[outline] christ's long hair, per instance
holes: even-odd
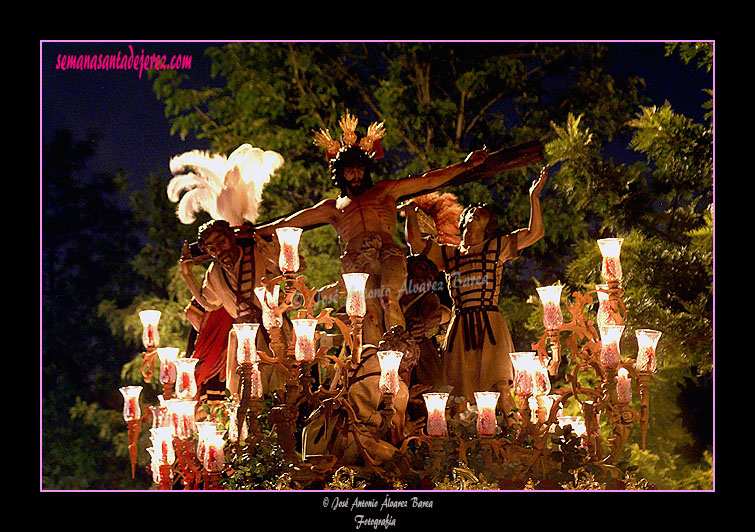
[[[371,175],[371,171],[374,163],[373,158],[360,148],[359,146],[351,145],[342,148],[329,162],[329,167],[331,174],[331,181],[340,191],[342,196],[349,195],[348,183],[343,175],[346,168],[360,167],[364,168],[363,185],[364,189],[371,187],[373,183]]]

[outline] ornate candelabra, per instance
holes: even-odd
[[[232,442],[247,440],[247,446],[234,445],[235,453],[251,452],[264,436],[258,424],[265,394],[273,401],[267,417],[274,429],[285,463],[286,485],[307,486],[317,479],[325,482],[345,473],[341,455],[298,453],[299,437],[318,411],[327,418],[325,425],[339,428],[327,437],[354,445],[363,461],[360,471],[399,483],[406,475],[425,476],[436,482],[454,465],[453,474],[470,470],[470,453],[475,452],[486,476],[520,480],[542,478],[559,466],[559,456],[575,440],[590,463],[610,476],[621,474],[615,464],[635,425],[639,423],[643,449],[646,443],[649,415],[649,381],[656,368],[656,348],[661,332],[637,329],[638,354],[635,359],[623,358],[620,349],[626,312],[620,283],[622,275],[619,257],[621,238],[598,241],[603,258],[601,272],[604,282],[588,293],[573,292],[566,321],[561,309],[562,285],[538,288],[545,332],[529,351],[509,353],[514,366],[514,393],[518,409],[499,424],[499,392],[481,390],[475,394],[475,406],[453,423],[455,428],[463,425],[461,419],[474,420],[474,432],[449,430],[448,393],[429,392],[422,395],[427,413],[425,424],[407,434],[395,434],[396,404],[401,378],[398,367],[405,353],[388,349],[375,352],[379,364],[377,424],[367,426],[360,418],[348,392],[365,360],[361,334],[367,273],[343,274],[348,323],[334,315],[331,307],[314,314],[318,290],[307,286],[299,267],[297,246],[300,230],[279,230],[281,275],[267,278],[254,290],[262,308],[262,324],[236,324],[232,332],[239,383],[225,428],[213,421],[194,421],[196,386],[194,374],[195,359],[180,357],[176,348],[160,348],[155,313],[143,315],[145,352],[142,371],[145,382],[150,382],[155,357],[160,357],[161,404],[142,417],[139,407],[139,387],[123,387],[124,417],[128,425],[132,475],[136,464],[136,445],[142,422],[152,416],[150,457],[153,480],[159,489],[172,489],[179,480],[185,489],[222,489],[223,473],[227,467],[224,435]],[[283,386],[265,391],[260,376],[265,366],[282,376]],[[325,331],[337,331],[344,342],[339,356],[330,355],[333,344],[323,341]],[[269,350],[256,348],[260,326],[267,332]],[[587,318],[584,310],[594,304],[593,295],[598,297],[597,322]],[[551,379],[564,373],[565,385],[552,390]],[[564,410],[575,402],[581,415],[564,416]],[[397,441],[394,451],[381,454],[388,441]],[[639,410],[632,406],[633,382],[637,390]],[[610,436],[604,439],[602,423],[609,428]],[[425,456],[430,459],[419,462],[411,457]]]

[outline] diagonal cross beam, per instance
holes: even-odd
[[[503,148],[490,154],[484,162],[474,168],[462,172],[443,185],[437,188],[425,190],[407,197],[398,198],[398,204],[409,199],[442,189],[487,178],[506,171],[527,166],[536,163],[545,161],[542,144],[537,140],[523,143]]]

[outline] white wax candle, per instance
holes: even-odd
[[[625,368],[621,368],[618,372],[617,379],[617,394],[619,402],[624,403],[629,403],[632,398],[631,382],[631,378],[629,377],[628,372]]]
[[[428,436],[443,436],[447,434],[447,425],[445,413],[445,408],[448,397],[448,393],[425,393],[423,395],[428,413],[426,428]]]
[[[496,433],[497,423],[495,410],[499,396],[499,392],[474,392],[478,411],[477,424],[477,430],[480,435],[492,435]]]

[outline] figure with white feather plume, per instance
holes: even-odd
[[[194,298],[187,315],[198,333],[193,356],[201,360],[197,364],[197,381],[199,386],[214,380],[225,381],[225,387],[234,394],[238,385],[235,358],[226,356],[234,347],[228,345],[232,323],[261,323],[261,306],[253,291],[265,276],[278,273],[276,245],[255,237],[253,227],[257,219],[264,186],[284,163],[283,156],[273,151],[265,151],[245,143],[227,157],[198,150],[187,152],[170,159],[170,169],[174,175],[167,188],[168,199],[178,203],[177,216],[183,224],[192,224],[199,212],[207,212],[212,219],[198,229],[198,246],[205,259],[196,257],[185,242],[180,259],[183,277]],[[192,271],[196,263],[209,258],[211,262],[201,282]],[[264,382],[266,390],[276,389],[280,383],[276,375],[267,367]],[[270,352],[263,329],[258,336],[258,349]]]

